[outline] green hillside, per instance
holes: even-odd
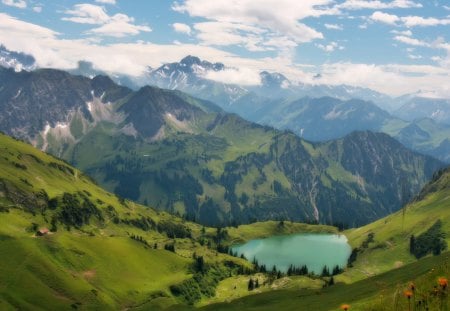
[[[416,198],[402,210],[368,225],[344,232],[352,246],[359,249],[356,259],[344,273],[335,277],[336,285],[324,288],[298,289],[284,289],[248,296],[226,303],[205,306],[205,310],[228,310],[232,309],[249,310],[336,310],[343,304],[351,304],[351,310],[408,310],[408,300],[404,295],[404,291],[409,289],[411,282],[415,285],[414,303],[422,303],[416,310],[438,310],[447,310],[450,306],[448,287],[444,292],[437,282],[440,277],[450,279],[450,253],[448,247],[450,240],[450,210],[449,206],[450,188],[450,169],[438,172]],[[439,255],[433,255],[433,248],[421,256],[416,256],[410,253],[410,239],[414,234],[416,249],[422,239],[423,246],[428,247],[434,243],[430,228],[436,228],[436,222],[440,223],[440,231],[433,236],[444,243]],[[288,282],[295,282],[295,277],[286,278]]]
[[[305,309],[330,310],[338,308],[341,303],[350,303],[356,311],[378,305],[381,310],[387,310],[395,302],[400,306],[406,306],[401,293],[410,281],[415,281],[419,290],[426,291],[434,285],[438,276],[448,276],[448,253],[416,260],[408,250],[410,235],[414,234],[417,238],[437,220],[441,219],[443,232],[449,236],[448,202],[450,175],[448,171],[441,172],[406,209],[364,227],[345,232],[354,247],[362,245],[370,232],[374,233],[374,241],[361,251],[350,269],[335,278],[339,284],[323,289],[324,280],[301,277],[283,277],[270,286],[262,286],[260,294],[252,295],[245,289],[249,276],[239,274],[239,269],[252,269],[251,263],[217,252],[218,230],[200,226],[117,197],[96,186],[89,178],[69,165],[22,142],[0,135],[1,156],[0,161],[0,251],[0,306],[2,310],[95,309],[119,309],[156,310],[169,308],[184,309],[189,301],[213,310],[230,309],[250,310],[295,309],[300,305]],[[333,227],[315,226],[286,222],[282,228],[273,221],[225,229],[226,233],[221,234],[223,245],[271,235],[301,232],[336,232]],[[183,290],[183,286],[196,286],[192,281],[195,274],[194,255],[203,258],[208,268],[203,284],[212,291],[208,294],[199,292],[199,296],[174,295],[174,287]],[[48,228],[54,231],[37,237],[36,230]],[[232,299],[231,303],[207,306],[211,303]],[[163,249],[167,245],[174,245],[175,252]],[[429,300],[430,305],[437,306],[438,300]],[[239,287],[231,292],[228,288],[234,284]]]
[[[430,295],[430,292],[434,292],[434,286],[438,286],[438,278],[450,275],[448,264],[450,253],[448,252],[439,256],[426,258],[398,269],[373,277],[350,284],[337,284],[326,288],[275,290],[265,293],[252,295],[228,302],[206,306],[200,310],[286,310],[315,310],[319,311],[338,310],[344,304],[349,304],[352,310],[362,311],[369,310],[397,311],[408,310],[408,301],[402,293],[409,288],[409,284],[413,281],[417,288],[416,295],[417,302],[421,300],[423,295],[427,295],[427,305],[430,310],[440,310],[442,304],[444,310],[450,306],[447,288],[447,296],[441,295]],[[195,310],[192,308],[182,307],[178,306],[170,310]],[[422,303],[423,311],[426,303]]]
[[[291,133],[252,123],[232,114],[226,113],[212,103],[194,98],[180,92],[147,86],[135,91],[119,86],[106,76],[98,76],[92,79],[50,69],[16,73],[12,70],[0,68],[0,129],[13,136],[25,139],[39,148],[64,159],[91,176],[106,189],[128,199],[166,211],[206,225],[225,226],[277,219],[355,227],[368,223],[396,211],[415,194],[442,164],[437,160],[412,152],[387,135],[368,132],[354,132],[341,139],[322,143],[310,143]]]
[[[234,228],[219,231],[214,228],[207,228],[126,200],[107,192],[94,184],[90,178],[61,160],[39,151],[32,146],[0,134],[0,310],[16,310],[119,309],[162,309],[175,304],[185,304],[191,296],[175,295],[172,287],[191,283],[196,272],[193,257],[203,258],[202,288],[210,292],[194,291],[192,303],[214,294],[216,284],[219,280],[237,276],[243,268],[251,271],[252,265],[247,261],[217,252],[218,245],[276,234],[319,231],[335,232],[335,228],[286,222],[282,229],[276,221],[243,226],[241,230]],[[51,230],[42,236],[36,235],[37,231],[46,228]],[[174,245],[174,252],[164,248]]]
[[[410,253],[410,242],[412,234],[416,238],[431,228],[437,221],[441,222],[441,231],[447,243],[450,243],[450,207],[449,203],[450,191],[450,170],[446,169],[436,174],[431,182],[424,187],[422,191],[411,203],[406,205],[402,210],[361,228],[353,229],[345,232],[352,246],[360,248],[355,266],[349,273],[352,279],[365,277],[392,269],[417,260],[414,255]],[[369,242],[367,248],[361,248],[362,244],[369,234],[373,234],[373,242]]]
[[[189,277],[187,268],[191,259],[161,249],[165,243],[170,242],[166,235],[155,230],[144,231],[132,226],[122,224],[125,220],[138,219],[144,216],[159,221],[180,222],[172,217],[118,198],[95,185],[80,172],[51,156],[44,154],[30,146],[1,135],[0,188],[1,223],[0,230],[1,257],[0,274],[0,305],[2,310],[18,308],[24,310],[49,309],[69,309],[71,305],[105,309],[130,307],[136,304],[161,301],[165,304],[174,302],[168,293],[168,287]],[[73,194],[79,201],[92,202],[90,209],[98,211],[101,217],[92,216],[81,220],[87,213],[83,205],[74,207],[83,210],[80,220],[73,211],[72,217],[61,218],[66,208],[61,207],[64,194]],[[131,234],[142,235],[147,241],[159,244],[157,251],[130,238]],[[53,222],[58,230],[41,237],[35,237],[36,230],[42,228],[54,229]],[[191,230],[198,233],[199,227],[189,224]],[[182,238],[175,243],[184,243]],[[81,226],[76,224],[78,220],[82,222]]]

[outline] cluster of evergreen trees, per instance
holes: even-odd
[[[416,237],[413,235],[411,235],[410,240],[410,247],[409,245],[410,253],[412,254],[418,259],[427,255],[431,253],[434,255],[438,255],[447,248],[447,244],[445,238],[445,234],[442,230],[442,220],[437,220],[429,229],[420,235]]]
[[[131,233],[130,238],[143,244],[147,246],[149,246],[149,243],[141,236],[132,234]]]
[[[166,233],[167,237],[172,239],[177,238],[192,238],[191,231],[185,224],[168,221],[161,221],[157,224],[151,217],[140,217],[142,218],[126,219],[120,219],[120,222],[140,229],[144,231],[156,230],[160,233]],[[112,212],[108,212],[109,214],[114,213]]]
[[[267,283],[271,284],[277,279],[279,279],[285,276],[300,275],[307,275],[310,277],[319,277],[319,275],[317,275],[313,272],[309,272],[308,267],[304,265],[297,267],[291,264],[285,274],[274,265],[269,273],[264,265],[259,265],[256,259],[253,260],[254,268],[253,274],[257,272],[266,274],[267,278],[263,285]],[[326,283],[324,286],[329,286],[334,285],[334,276],[343,272],[343,269],[337,265],[331,270],[325,265],[320,276],[321,277],[330,279],[325,279]],[[250,291],[255,289],[259,287],[259,280],[257,279],[249,278],[248,289]]]
[[[357,247],[353,248],[351,253],[348,259],[347,265],[349,266],[347,267],[353,267],[353,262],[355,262],[357,258],[359,252],[361,252],[368,248],[370,243],[374,243],[375,241],[375,235],[373,232],[369,232],[365,240],[361,243],[360,247]]]
[[[103,217],[102,213],[96,206],[87,196],[82,195],[80,200],[77,195],[68,193],[64,193],[61,200],[60,209],[58,213],[57,220],[66,225],[69,230],[71,226],[79,228],[86,224],[89,224],[89,219],[93,216],[99,220],[99,221],[103,221]]]
[[[173,243],[168,243],[170,244],[165,244],[164,247],[165,250],[170,251],[175,253],[175,244]]]
[[[216,263],[214,264],[207,264],[202,256],[197,256],[194,252],[194,262],[192,266],[193,277],[178,284],[170,287],[171,293],[184,300],[188,304],[192,305],[203,297],[213,297],[215,294],[215,289],[220,281],[230,276],[230,268],[236,272],[238,272],[237,266],[227,267],[221,264]]]
[[[252,277],[251,279],[250,277],[248,285],[248,290],[251,291],[260,287],[259,283],[259,279],[257,277],[254,281]]]

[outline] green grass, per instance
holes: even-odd
[[[60,160],[37,150],[31,146],[0,134],[0,206],[7,211],[0,213],[0,309],[45,310],[61,310],[73,308],[90,309],[163,309],[181,302],[170,293],[169,287],[191,277],[190,267],[194,253],[205,258],[206,262],[210,264],[229,262],[251,267],[245,260],[218,253],[213,249],[200,245],[199,238],[213,239],[216,229],[206,227],[203,235],[201,226],[129,201],[121,202],[117,197],[94,184],[89,177]],[[92,219],[81,228],[68,230],[59,222],[57,232],[36,238],[35,232],[29,229],[34,222],[38,228],[51,227],[50,220],[56,212],[50,209],[38,210],[36,206],[13,199],[20,196],[33,197],[39,191],[45,191],[49,198],[59,198],[65,193],[85,193],[105,217],[104,221]],[[334,232],[335,228],[323,226],[312,226],[288,222],[281,228],[277,222],[264,222],[229,229],[229,244],[272,235],[302,232]],[[122,222],[116,223],[106,212],[107,206],[113,206],[121,220],[149,217],[155,222],[166,221],[185,225],[192,231],[192,239],[170,239],[164,234],[153,230],[145,231]],[[221,297],[231,297],[225,292],[210,300],[203,300],[201,304],[220,301]],[[176,254],[162,249],[165,243],[175,243]],[[129,235],[139,235],[148,242],[149,247],[132,239]],[[218,285],[220,293],[232,281],[227,279]],[[290,285],[300,284],[304,281],[290,281]],[[158,247],[153,249],[155,242]]]
[[[18,238],[7,237],[1,241],[1,249],[8,252],[1,255],[3,259],[0,270],[1,280],[0,300],[14,307],[25,309],[43,308],[66,309],[72,304],[79,302],[89,308],[106,309],[132,306],[137,303],[148,300],[148,297],[157,292],[163,292],[169,305],[175,303],[168,290],[169,285],[179,282],[188,277],[185,271],[189,261],[168,251],[146,249],[140,244],[126,237],[113,237],[92,236],[62,232],[39,238],[30,236]]]
[[[145,232],[136,228],[112,223],[108,218],[103,224],[95,221],[79,230],[66,231],[60,223],[58,231],[43,237],[36,237],[28,229],[34,222],[40,227],[50,227],[49,221],[53,211],[30,213],[35,207],[12,202],[8,199],[8,194],[0,191],[0,205],[7,208],[9,212],[0,212],[0,276],[0,298],[2,309],[12,309],[19,308],[25,310],[48,309],[69,309],[72,304],[76,303],[96,309],[113,309],[124,308],[141,303],[151,303],[153,296],[158,298],[160,304],[169,305],[177,302],[168,291],[169,286],[180,282],[190,276],[187,267],[191,262],[190,258],[160,249],[162,244],[170,241],[167,237],[155,231]],[[130,202],[125,206],[118,201],[117,197],[94,185],[90,179],[60,160],[45,154],[24,143],[0,135],[0,179],[9,185],[8,189],[25,194],[35,193],[43,189],[50,198],[61,196],[65,192],[70,193],[87,192],[99,208],[104,211],[107,205],[113,206],[121,218],[136,218],[145,215],[157,221],[161,220],[182,221],[164,213],[158,213],[152,210]],[[159,249],[155,250],[129,238],[128,234],[140,234],[152,244],[159,243]],[[177,242],[178,253],[183,253],[183,240]],[[195,233],[200,231],[200,226],[188,224]],[[50,165],[55,162],[59,167]]]
[[[408,310],[408,301],[403,294],[411,282],[415,282],[416,290],[414,300],[417,302],[425,299],[429,305],[430,310],[446,310],[449,306],[449,294],[447,289],[446,296],[432,294],[440,276],[450,278],[450,251],[437,256],[429,256],[418,260],[409,253],[409,239],[412,234],[419,235],[425,231],[439,219],[442,221],[447,243],[450,239],[450,210],[449,206],[450,190],[450,171],[449,169],[426,186],[416,200],[408,205],[401,211],[360,228],[344,231],[353,247],[360,247],[370,232],[374,234],[374,242],[358,254],[357,260],[352,268],[348,268],[344,273],[335,277],[337,285],[321,289],[304,289],[300,287],[266,291],[262,289],[260,293],[246,292],[245,287],[248,277],[232,278],[222,281],[219,294],[213,301],[221,301],[221,303],[205,306],[204,310],[338,310],[340,305],[346,303],[352,306],[351,310]],[[230,230],[230,235],[238,241],[253,238],[265,232],[269,234],[277,234],[277,223],[273,222],[246,227],[241,225],[236,231]],[[177,306],[176,310],[184,309]]]
[[[448,172],[431,185],[440,190],[430,192],[421,200],[408,204],[401,210],[397,212],[363,227],[349,230],[344,232],[348,238],[350,244],[354,247],[358,247],[370,232],[374,234],[374,243],[370,244],[368,249],[358,255],[358,260],[355,264],[355,268],[350,270],[342,276],[344,281],[352,281],[393,269],[408,263],[416,261],[415,257],[409,253],[409,240],[412,233],[416,236],[430,228],[439,218],[442,222],[448,245],[450,241],[450,210],[449,206],[450,190],[450,173]]]
[[[251,276],[240,275],[231,277],[221,281],[216,291],[216,296],[209,299],[203,299],[196,307],[200,307],[215,303],[228,302],[251,295],[255,295],[281,289],[297,290],[310,289],[321,289],[324,283],[324,281],[303,276],[284,277],[276,280],[270,285],[263,282],[268,279],[263,274],[259,273]],[[260,287],[251,291],[248,290],[248,284],[250,276],[254,280],[258,279]]]
[[[276,290],[254,295],[250,295],[233,301],[206,306],[199,310],[212,310],[216,311],[225,310],[315,310],[338,310],[342,304],[351,304],[351,310],[408,310],[407,301],[403,296],[403,290],[407,289],[410,282],[414,282],[417,288],[417,293],[429,293],[437,283],[438,277],[449,276],[450,271],[448,265],[450,253],[446,253],[439,256],[429,257],[395,270],[373,277],[350,284],[339,284],[321,289],[288,289]],[[430,310],[439,310],[439,299],[429,296]],[[185,307],[177,306],[170,310],[193,310]],[[443,301],[449,306],[449,298]]]
[[[135,310],[184,309],[180,300],[172,296],[169,287],[191,277],[190,267],[194,253],[205,258],[207,264],[221,264],[227,261],[250,267],[250,263],[215,251],[200,244],[199,238],[212,239],[216,232],[215,228],[206,228],[203,234],[201,226],[129,201],[121,202],[118,198],[92,183],[91,179],[69,165],[26,144],[0,134],[0,206],[8,212],[0,212],[0,310],[63,310],[77,307],[83,309],[130,309]],[[369,233],[374,233],[375,241],[359,254],[355,266],[336,278],[340,284],[321,290],[323,281],[300,277],[281,278],[271,286],[263,286],[253,293],[246,290],[249,276],[232,276],[219,282],[216,296],[208,299],[204,297],[196,306],[214,310],[238,309],[243,310],[294,310],[300,306],[306,310],[335,310],[342,303],[350,303],[354,310],[363,310],[376,305],[381,310],[395,304],[402,308],[401,290],[412,279],[424,290],[434,284],[438,275],[448,276],[448,253],[437,257],[429,257],[418,261],[408,253],[409,235],[425,232],[437,219],[441,219],[448,242],[450,234],[448,199],[450,195],[450,173],[447,172],[425,189],[422,199],[409,205],[405,209],[369,225],[344,232],[353,246],[359,246]],[[58,232],[37,238],[29,229],[34,222],[40,227],[50,227],[50,220],[55,211],[47,209],[43,212],[20,201],[11,201],[11,190],[18,196],[33,195],[43,189],[50,198],[60,197],[65,193],[86,193],[105,216],[105,221],[94,220],[78,229],[67,230],[62,224],[58,224]],[[317,226],[288,222],[269,221],[228,228],[227,244],[243,243],[252,239],[295,233],[338,233],[335,227]],[[149,216],[155,222],[166,221],[186,225],[192,232],[192,239],[169,239],[165,234],[152,230],[145,231],[122,222],[116,224],[106,211],[108,205],[113,206],[119,219],[136,219]],[[176,254],[162,249],[165,243],[175,243]],[[130,234],[142,236],[150,245],[145,245],[130,238]],[[258,275],[262,282],[265,276]]]

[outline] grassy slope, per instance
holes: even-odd
[[[354,268],[343,276],[346,279],[352,280],[359,279],[395,268],[404,264],[413,262],[417,259],[409,253],[409,240],[412,233],[416,236],[427,230],[431,226],[439,219],[443,222],[443,230],[446,234],[447,243],[450,243],[450,208],[449,204],[450,192],[450,171],[446,171],[437,181],[431,183],[425,187],[423,192],[424,198],[420,200],[413,202],[406,206],[402,210],[368,225],[347,231],[345,233],[349,239],[350,244],[354,247],[358,247],[371,231],[374,235],[375,242],[370,244],[369,248],[359,255]],[[429,191],[430,187],[434,188]]]
[[[438,277],[449,276],[450,271],[448,266],[449,252],[436,257],[429,257],[420,261],[380,275],[348,285],[340,284],[323,289],[296,289],[272,291],[257,295],[252,295],[231,302],[206,306],[204,310],[288,310],[339,310],[340,305],[346,303],[352,306],[351,310],[408,310],[407,302],[402,293],[411,281],[415,282],[418,293],[428,293],[436,283]],[[439,299],[429,298],[430,310],[439,310]],[[177,307],[173,310],[188,310],[190,309]],[[444,303],[449,304],[449,298]]]
[[[93,220],[79,230],[73,229],[68,231],[59,223],[57,232],[43,237],[35,237],[33,231],[27,230],[33,222],[41,227],[50,227],[49,219],[54,212],[48,209],[43,214],[33,206],[12,202],[7,192],[0,187],[0,208],[9,210],[0,213],[0,310],[10,310],[69,309],[71,305],[92,309],[117,309],[121,308],[160,309],[179,302],[171,296],[168,287],[190,277],[188,267],[192,262],[192,256],[194,252],[205,257],[207,262],[230,260],[246,265],[246,261],[221,254],[202,246],[195,240],[202,235],[202,227],[192,223],[183,223],[191,229],[194,239],[176,239],[176,254],[161,249],[163,244],[174,241],[153,230],[145,231],[122,223],[116,224],[106,217],[104,222]],[[152,218],[156,223],[163,220],[178,223],[183,221],[175,217],[128,201],[122,204],[118,198],[97,186],[87,177],[67,164],[28,145],[0,134],[0,183],[8,185],[8,191],[14,191],[19,195],[31,195],[43,189],[50,198],[59,197],[64,193],[88,193],[91,199],[102,212],[109,205],[114,207],[120,219],[135,219],[143,216]],[[287,222],[281,229],[276,222],[268,222],[228,229],[229,233],[228,242],[243,241],[274,234],[286,234],[295,232],[332,231],[331,227],[319,227]],[[152,245],[157,242],[159,248],[155,250],[129,238],[130,234],[140,235]],[[217,229],[206,228],[206,236],[212,237]],[[224,293],[217,298],[229,298],[233,293]],[[223,282],[233,282],[233,277]]]
[[[293,289],[265,292],[258,295],[252,295],[226,303],[207,306],[205,310],[226,310],[230,309],[249,310],[330,310],[337,310],[341,304],[348,303],[352,305],[352,310],[408,310],[407,301],[403,296],[403,292],[412,280],[417,286],[417,301],[427,296],[430,306],[430,310],[438,310],[440,306],[440,299],[430,294],[439,276],[450,277],[449,262],[450,253],[446,252],[439,256],[426,257],[418,261],[409,252],[409,238],[411,234],[418,235],[425,231],[438,219],[442,221],[447,240],[450,241],[450,210],[449,206],[450,190],[450,169],[424,187],[419,197],[403,210],[363,227],[346,231],[345,233],[353,247],[360,246],[370,232],[374,233],[375,240],[366,250],[358,254],[358,258],[353,267],[335,278],[339,284],[320,290]],[[231,291],[230,284],[224,283],[219,289]],[[235,280],[238,292],[243,291],[239,286],[239,280]],[[449,308],[448,292],[445,302]]]
[[[38,213],[34,216],[6,200],[3,193],[0,193],[0,204],[10,208],[8,213],[0,213],[2,226],[0,226],[1,260],[0,300],[4,306],[27,309],[52,306],[56,309],[65,308],[74,303],[78,302],[99,308],[113,308],[129,306],[141,301],[148,300],[150,295],[157,291],[167,292],[167,287],[188,277],[186,268],[190,260],[164,250],[153,250],[145,249],[142,244],[129,238],[127,232],[143,235],[148,241],[163,243],[169,239],[155,231],[145,232],[132,227],[118,226],[106,220],[105,224],[93,223],[83,227],[83,231],[73,230],[69,232],[61,229],[54,234],[39,238],[34,237],[34,233],[25,230],[33,222],[42,227],[50,227],[48,211],[46,217]],[[26,193],[36,192],[43,188],[51,198],[60,195],[64,192],[74,193],[87,190],[93,198],[102,200],[103,204],[97,203],[99,208],[104,208],[108,205],[114,206],[121,218],[134,218],[141,214],[157,219],[173,220],[173,217],[162,213],[158,214],[152,210],[130,203],[125,208],[115,196],[94,185],[89,179],[76,170],[73,175],[47,165],[51,163],[66,164],[27,145],[8,138],[2,135],[0,139],[1,152],[0,163],[2,180]],[[25,165],[26,169],[16,167],[13,163]],[[192,225],[193,231],[201,229]]]

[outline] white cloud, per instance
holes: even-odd
[[[398,30],[393,30],[390,32],[397,35],[406,36],[410,36],[408,37],[412,36],[412,32],[409,30],[400,31]]]
[[[214,62],[222,62],[229,66],[240,70],[227,72],[228,76],[209,77],[228,82],[234,81],[238,83],[249,84],[258,82],[254,73],[264,70],[282,73],[292,81],[301,81],[307,83],[345,84],[370,88],[393,95],[400,95],[417,91],[418,89],[431,91],[442,96],[450,97],[450,45],[442,39],[437,40],[431,44],[433,48],[446,50],[448,56],[436,60],[436,66],[417,66],[358,64],[345,62],[329,63],[319,66],[295,64],[290,57],[279,56],[255,59],[240,57],[234,54],[210,47],[196,44],[168,44],[164,45],[141,42],[133,43],[100,44],[87,40],[61,39],[58,33],[50,29],[22,21],[0,12],[0,40],[8,49],[27,53],[35,56],[38,67],[47,67],[65,69],[76,68],[79,60],[84,60],[93,63],[95,68],[113,74],[126,74],[137,77],[143,74],[148,66],[155,68],[165,63],[178,61],[189,54]],[[321,72],[322,78],[313,79],[312,72]]]
[[[174,30],[175,31],[179,33],[183,33],[189,35],[191,35],[191,31],[192,31],[190,26],[186,24],[180,23],[173,23],[172,26]]]
[[[325,45],[320,44],[316,44],[317,47],[325,51],[326,52],[333,52],[338,49],[338,50],[342,50],[345,48],[341,46],[336,42],[330,42],[329,44]]]
[[[23,9],[27,7],[27,4],[25,0],[2,0],[2,3],[8,6],[10,6],[18,8]]]
[[[133,25],[134,19],[124,14],[119,13],[111,17],[106,23],[99,27],[88,31],[88,33],[97,34],[107,36],[118,37],[116,38],[124,37],[128,35],[137,35],[141,32],[150,32],[152,31],[150,27],[143,25]]]
[[[290,46],[292,42],[299,44],[323,38],[323,34],[299,21],[309,17],[318,17],[324,15],[338,14],[340,10],[329,7],[334,1],[330,0],[266,0],[262,1],[244,0],[239,1],[219,0],[185,0],[181,3],[177,3],[172,7],[176,11],[188,14],[193,17],[207,18],[207,22],[200,22],[194,25],[199,39],[205,44],[226,45],[241,45],[252,51],[272,49],[277,47],[268,47],[264,43],[268,38],[272,39],[276,37],[285,42]]]
[[[413,38],[405,36],[399,35],[397,36],[395,36],[394,39],[395,40],[402,43],[410,45],[415,46],[429,47],[431,45],[423,41]]]
[[[229,68],[224,70],[218,71],[209,71],[202,76],[207,79],[215,81],[229,84],[248,85],[261,85],[261,78],[259,74],[259,71],[246,68],[237,69]]]
[[[328,23],[324,24],[325,28],[332,30],[343,30],[343,26],[342,25],[334,24],[326,24]]]
[[[391,25],[395,25],[400,19],[398,16],[386,13],[381,12],[379,11],[375,11],[370,17],[370,19],[374,21],[383,23]]]
[[[264,70],[281,72],[293,79],[307,79],[308,75],[302,70],[303,65],[293,64],[291,58],[282,56],[262,58],[258,59],[244,58],[215,48],[197,44],[154,44],[146,42],[130,43],[102,44],[88,39],[76,40],[59,38],[60,34],[50,29],[19,20],[6,14],[0,13],[0,40],[8,49],[23,52],[35,56],[37,67],[65,69],[76,68],[80,59],[93,63],[95,68],[111,74],[124,74],[136,77],[142,76],[149,66],[155,68],[165,63],[176,62],[190,54],[212,62],[222,62],[233,68],[239,68],[238,75],[233,75],[229,73],[231,81],[238,81],[237,76],[245,84],[255,84],[255,76],[249,73],[250,71],[257,72]],[[248,77],[249,81],[245,83],[243,77]]]
[[[343,3],[338,5],[337,4],[337,8],[342,9],[352,10],[371,9],[386,9],[405,8],[403,9],[410,8],[421,8],[423,5],[414,1],[406,0],[396,0],[389,2],[384,2],[376,0],[348,0]]]
[[[418,60],[424,58],[420,55],[410,54],[408,54],[408,58],[414,60]]]
[[[385,12],[375,11],[370,17],[371,21],[379,22],[392,25],[397,25],[401,24],[406,27],[410,28],[419,26],[422,27],[444,25],[450,25],[450,18],[443,19],[439,19],[432,17],[427,18],[419,16],[410,16],[398,17],[400,16],[384,13]]]
[[[441,57],[437,56],[434,56],[430,58],[431,60],[435,62],[439,62],[443,60]]]
[[[229,64],[236,64],[245,65],[245,62],[235,62],[236,56],[216,49],[198,45],[160,45],[148,43],[132,43],[126,44],[122,43],[103,45],[87,40],[78,40],[60,39],[58,33],[50,29],[19,20],[4,13],[0,13],[0,41],[9,49],[23,52],[35,56],[38,67],[45,67],[65,69],[76,68],[79,60],[91,61],[99,69],[111,73],[120,73],[135,76],[141,75],[149,65],[155,67],[164,63],[178,61],[187,55],[192,54],[216,62],[229,60]]]
[[[443,8],[446,10],[449,10],[450,12],[450,6],[444,5],[443,4]]]
[[[416,92],[418,89],[429,91],[442,97],[450,97],[450,89],[447,82],[450,78],[450,71],[436,66],[418,65],[388,65],[358,64],[343,62],[332,64],[326,64],[321,67],[321,78],[312,81],[316,83],[324,83],[334,85],[345,84],[369,88],[395,96]]]
[[[33,6],[33,11],[37,13],[41,13],[42,11],[42,7],[40,6],[35,6],[34,8]]]
[[[72,10],[67,10],[65,13],[72,16],[70,17],[63,17],[62,20],[69,21],[77,23],[86,24],[103,24],[107,22],[110,18],[103,7],[95,5],[89,4],[76,4]]]
[[[71,16],[69,17],[63,17],[62,20],[85,24],[102,25],[98,27],[87,31],[87,33],[120,38],[129,35],[136,35],[142,32],[148,32],[152,31],[150,27],[145,25],[134,25],[134,18],[128,16],[120,13],[110,16],[106,12],[104,7],[90,4],[76,4],[72,10],[67,10],[65,13]]]
[[[94,1],[98,3],[109,4],[114,5],[116,4],[116,0],[96,0]]]
[[[257,51],[264,50],[261,46],[262,43],[266,44],[269,42],[264,42],[262,34],[266,31],[256,27],[237,23],[223,22],[203,22],[194,24],[194,29],[198,32],[197,37],[203,44],[220,46],[237,45],[245,46],[249,51]]]
[[[400,18],[406,27],[414,27],[419,26],[424,27],[429,26],[446,25],[450,25],[450,19],[425,18],[420,16],[408,16]]]

